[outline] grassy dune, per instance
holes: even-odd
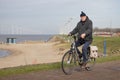
[[[107,54],[113,55],[114,54],[120,54],[120,37],[105,37],[107,38],[101,37],[94,37],[94,41],[93,41],[92,45],[94,45],[98,46],[99,50],[99,52],[103,53],[103,48],[104,50],[103,46],[104,48],[103,44],[104,40],[106,40],[107,52]]]
[[[103,46],[104,42],[104,39],[106,41],[107,53],[109,55],[120,54],[120,37],[93,37],[93,40],[92,45],[97,46],[99,50],[98,52],[101,53],[103,53],[104,49],[104,44]],[[65,35],[59,35],[59,37],[63,39],[67,42],[68,40],[72,41],[72,37],[68,37]],[[68,44],[62,46],[61,44],[61,48],[62,47],[66,46],[64,47],[68,48],[70,47],[70,43],[68,43]]]

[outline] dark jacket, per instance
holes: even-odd
[[[86,21],[82,22],[83,21],[78,22],[77,26],[74,28],[72,32],[70,32],[72,36],[73,35],[77,33],[78,33],[78,39],[80,39],[81,34],[85,33],[86,35],[84,39],[85,41],[89,41],[93,39],[92,36],[92,29],[93,31],[92,27],[93,29],[92,21],[87,17]]]

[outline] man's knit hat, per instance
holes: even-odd
[[[86,15],[82,10],[80,16],[80,17],[85,16],[86,16]]]

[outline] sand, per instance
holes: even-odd
[[[37,64],[47,63],[60,62],[62,58],[63,54],[59,54],[59,49],[55,48],[55,44],[57,43],[53,42],[47,42],[49,43],[41,42],[43,43],[38,43],[32,44],[34,43],[24,44],[26,43],[22,44],[0,44],[0,49],[2,49],[9,50],[11,53],[12,54],[6,57],[0,58],[0,68],[2,68],[13,67],[26,65]]]

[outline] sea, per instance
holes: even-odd
[[[3,34],[5,35],[0,35],[0,43],[6,43],[7,42],[7,38],[14,38],[17,40],[14,42],[18,43],[28,41],[47,41],[53,36],[55,36],[50,34],[40,35],[42,34],[38,35],[40,34],[36,35],[7,35]],[[0,58],[5,57],[10,55],[10,52],[5,50],[0,50]]]
[[[47,41],[53,36],[55,35],[47,34],[42,34],[44,35],[40,34],[41,35],[37,34],[39,35],[0,35],[0,42],[4,42],[4,44],[7,40],[7,38],[15,38],[16,39],[16,43],[28,41]]]
[[[10,55],[11,53],[9,51],[5,50],[0,50],[0,58],[2,58]]]

